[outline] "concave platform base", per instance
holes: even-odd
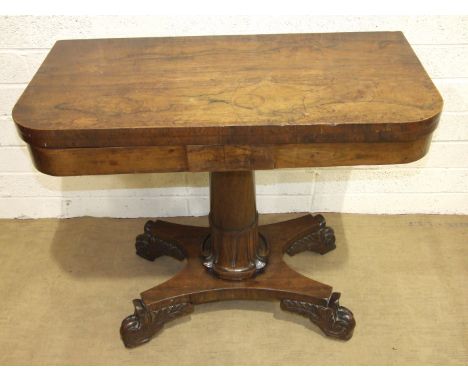
[[[351,339],[355,325],[353,314],[346,308],[338,305],[339,293],[332,293],[332,287],[310,279],[290,269],[283,260],[284,253],[291,255],[307,250],[313,251],[323,254],[335,248],[335,240],[332,229],[326,226],[324,218],[320,215],[307,215],[293,220],[258,227],[258,235],[261,245],[266,266],[257,267],[255,275],[243,280],[232,280],[222,279],[223,273],[218,274],[212,269],[206,266],[206,252],[204,255],[204,244],[212,232],[209,228],[180,225],[161,221],[149,221],[145,227],[145,233],[137,237],[137,254],[149,260],[153,260],[162,255],[168,255],[180,260],[187,259],[187,266],[172,279],[142,293],[141,298],[134,300],[135,312],[123,321],[120,331],[125,347],[135,347],[149,341],[163,326],[167,321],[192,312],[194,305],[217,301],[239,299],[262,300],[279,300],[282,309],[306,316],[328,336],[344,340]]]

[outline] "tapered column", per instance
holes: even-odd
[[[204,249],[206,254],[205,266],[211,269],[220,278],[231,280],[243,280],[251,277],[258,271],[264,268],[266,264],[266,244],[259,234],[258,229],[258,217],[255,200],[254,174],[250,171],[234,171],[232,172],[216,172],[210,173],[210,236],[205,243]]]

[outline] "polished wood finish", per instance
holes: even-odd
[[[431,135],[426,135],[414,141],[402,142],[360,143],[332,143],[284,145],[226,146],[164,146],[142,147],[96,148],[66,149],[45,149],[29,146],[37,170],[47,174],[58,176],[139,173],[172,172],[188,171],[192,172],[213,171],[264,170],[282,168],[393,164],[407,163],[420,159],[427,153],[431,140]]]
[[[43,148],[214,145],[289,144],[325,142],[372,142],[413,140],[432,131],[442,108],[442,99],[401,32],[366,32],[271,35],[75,40],[57,42],[15,106],[13,116],[24,139],[33,146]]]
[[[122,322],[121,335],[126,346],[135,347],[150,340],[167,321],[192,312],[195,304],[234,299],[277,299],[282,309],[306,316],[328,336],[346,340],[351,338],[355,324],[353,313],[338,304],[339,295],[329,286],[307,278],[290,269],[282,259],[284,253],[291,255],[304,251],[327,253],[335,248],[335,235],[321,215],[309,215],[286,222],[258,227],[253,170],[284,168],[407,163],[421,158],[428,150],[432,133],[438,124],[443,100],[401,32],[346,33],[196,37],[81,40],[57,42],[15,106],[12,115],[21,135],[29,145],[35,165],[42,172],[56,176],[157,172],[210,171],[210,227],[204,228],[149,221],[136,240],[137,255],[151,261],[163,255],[186,261],[186,267],[172,279],[142,293],[134,302],[135,312]]]
[[[121,334],[126,347],[134,347],[149,341],[162,327],[165,322],[180,315],[193,312],[193,305],[225,300],[240,299],[267,300],[280,300],[282,309],[304,315],[317,325],[326,335],[346,340],[351,338],[355,325],[353,314],[347,309],[338,304],[339,294],[332,292],[332,287],[310,279],[292,270],[283,260],[283,255],[298,240],[326,227],[322,215],[313,216],[309,214],[299,218],[259,227],[259,231],[268,243],[270,250],[266,271],[258,274],[253,278],[237,281],[222,280],[214,274],[206,271],[201,264],[203,257],[200,243],[210,236],[210,228],[180,225],[157,220],[151,224],[153,235],[160,240],[166,240],[177,245],[186,256],[187,262],[186,267],[171,279],[142,293],[141,300],[134,301],[135,313],[125,319],[121,327]],[[319,248],[330,244],[322,243]],[[333,249],[335,245],[330,245],[329,250]]]
[[[241,280],[251,278],[255,273],[264,269],[268,250],[264,241],[260,236],[258,230],[258,214],[256,208],[254,176],[253,172],[243,171],[210,173],[210,213],[209,218],[211,235],[206,239],[204,247],[205,267],[212,271],[220,278],[230,280]]]

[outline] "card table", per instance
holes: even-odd
[[[335,249],[335,236],[322,215],[307,214],[292,220],[260,226],[256,209],[254,171],[285,168],[398,164],[418,160],[427,152],[443,106],[442,98],[401,32],[341,33],[64,40],[56,43],[14,107],[13,118],[23,139],[28,143],[34,164],[39,171],[56,176],[173,172],[210,172],[210,202],[209,227],[186,226],[158,220],[147,222],[141,235],[136,237],[136,254],[151,262],[163,255],[187,262],[185,268],[170,280],[145,291],[134,302],[134,313],[123,320],[120,330],[124,345],[134,347],[149,341],[169,320],[192,312],[196,304],[233,299],[279,300],[281,308],[307,317],[328,336],[346,340],[351,338],[355,324],[352,312],[339,303],[339,294],[330,286],[308,278],[289,268],[283,260],[283,254],[292,256],[304,250],[324,254]]]

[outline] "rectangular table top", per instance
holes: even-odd
[[[430,134],[436,126],[442,107],[441,97],[401,32],[346,33],[266,35],[75,40],[58,40],[14,108],[13,117],[24,139],[35,148],[86,148],[185,145],[259,145],[367,142],[410,142]]]

